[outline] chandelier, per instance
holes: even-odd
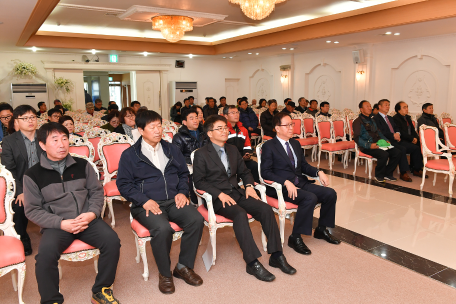
[[[168,15],[164,15],[160,16],[152,17],[152,30],[160,30],[163,36],[167,41],[172,42],[176,42],[180,40],[184,36],[185,32],[193,30],[193,18],[188,17],[184,16]]]
[[[275,8],[275,4],[280,3],[287,0],[229,0],[229,2],[240,5],[241,9],[246,16],[254,20],[260,20],[265,18],[269,16]]]

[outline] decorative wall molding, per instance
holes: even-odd
[[[258,99],[264,98],[267,100],[271,99],[273,94],[272,87],[273,89],[273,76],[266,69],[260,68],[255,71],[249,78],[249,87],[250,85],[249,93],[250,99],[255,99],[260,100]]]
[[[53,69],[76,70],[81,70],[88,71],[88,70],[97,71],[153,71],[170,70],[172,66],[171,64],[136,64],[120,63],[98,62],[91,62],[87,63],[83,62],[70,62],[48,61],[43,62],[45,69]]]
[[[416,71],[409,76],[408,83],[410,78],[413,83],[410,88],[407,96],[409,101],[417,105],[421,105],[425,103],[430,101],[432,95],[431,90],[428,84],[430,80],[434,82],[435,80],[430,72],[424,71]]]

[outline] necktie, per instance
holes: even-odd
[[[220,148],[221,154],[221,160],[224,166],[226,171],[228,170],[228,167],[227,156],[225,152],[224,148]]]
[[[293,154],[291,150],[288,142],[285,143],[286,146],[287,154],[292,164],[293,168],[297,167],[294,159]],[[299,182],[298,178],[296,175],[294,179],[294,183],[296,186]]]
[[[388,126],[390,130],[390,132],[394,134],[395,133],[393,128],[387,116],[386,115],[385,119]]]

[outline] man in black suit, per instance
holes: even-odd
[[[328,188],[329,184],[328,178],[325,173],[307,163],[299,142],[293,138],[293,130],[294,124],[290,115],[282,112],[274,116],[273,123],[277,134],[275,138],[263,144],[261,156],[261,174],[263,179],[273,181],[281,184],[284,198],[289,202],[298,205],[298,208],[292,233],[288,240],[288,245],[299,253],[307,255],[312,253],[304,243],[300,234],[312,235],[312,225],[314,209],[317,203],[321,203],[319,224],[314,233],[314,238],[323,239],[332,244],[340,244],[340,241],[333,237],[327,229],[327,227],[334,228],[335,222],[335,206],[337,199],[337,194],[332,188]],[[320,181],[323,186],[316,185],[310,182],[304,174],[313,177],[319,177]],[[275,188],[267,187],[267,195],[273,197],[277,198],[277,194]]]
[[[212,141],[195,152],[193,165],[194,169],[193,175],[195,187],[208,193],[213,197],[214,212],[233,221],[233,226],[236,237],[243,252],[244,259],[247,264],[246,271],[260,280],[269,282],[274,280],[275,276],[268,271],[258,260],[261,254],[255,243],[249,226],[247,214],[251,215],[256,220],[260,222],[268,240],[267,251],[271,254],[269,265],[280,269],[286,274],[293,274],[297,271],[288,264],[282,250],[280,235],[274,214],[271,207],[267,204],[261,201],[254,189],[254,180],[250,170],[246,167],[242,157],[236,147],[225,143],[228,138],[227,118],[217,115],[212,115],[204,122],[204,130]],[[238,186],[238,178],[242,179],[245,189]]]
[[[401,138],[401,134],[399,129],[396,125],[394,119],[388,115],[390,108],[390,101],[386,99],[383,99],[378,102],[379,113],[373,117],[379,129],[382,133],[388,140],[393,146],[401,151],[401,156],[399,164],[400,176],[401,180],[408,182],[412,182],[412,180],[407,173],[410,169],[410,167],[407,158],[407,154],[410,154],[411,159],[411,163],[417,162],[419,164],[422,158],[419,146],[414,145],[404,141]]]
[[[6,136],[3,140],[1,162],[12,174],[15,180],[16,186],[16,200],[12,207],[15,213],[13,218],[16,232],[20,235],[24,247],[25,255],[32,255],[31,241],[27,232],[28,219],[25,215],[24,208],[23,179],[25,171],[34,165],[39,162],[40,156],[43,152],[36,139],[37,117],[36,109],[28,105],[21,105],[14,109],[13,114],[14,124],[17,131],[10,135]]]

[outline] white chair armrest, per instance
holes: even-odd
[[[187,164],[188,170],[189,170],[189,174],[192,175],[193,173],[193,165],[191,165]]]
[[[314,177],[304,174],[301,175],[308,177],[306,178],[311,179],[318,181],[318,183],[322,184],[321,183],[320,178],[318,177]]]
[[[255,187],[255,189],[259,191],[260,193],[261,200],[266,203],[267,203],[266,196],[266,186],[260,184],[256,184]]]
[[[201,193],[198,192],[200,191],[202,192],[202,190],[200,190],[195,189],[195,192],[197,196],[205,200],[208,212],[208,215],[209,225],[214,226],[216,223],[216,216],[213,208],[212,197],[209,193],[205,192]]]

